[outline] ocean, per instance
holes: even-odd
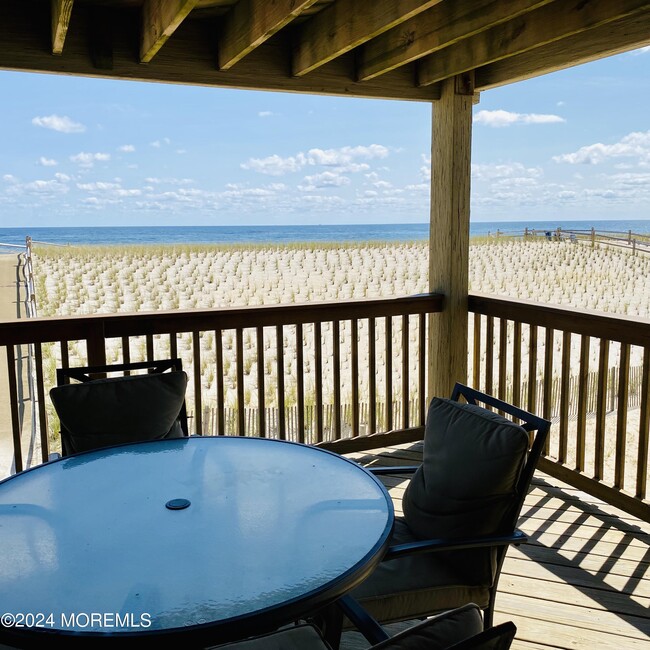
[[[357,224],[274,226],[184,226],[126,227],[62,227],[0,228],[0,244],[24,245],[26,236],[31,236],[34,242],[68,245],[126,245],[163,244],[254,244],[262,243],[281,244],[299,242],[370,242],[409,241],[429,239],[429,223],[412,223],[408,224]],[[498,231],[505,233],[520,233],[526,228],[540,230],[553,230],[559,227],[568,230],[588,230],[593,227],[599,231],[631,232],[641,234],[650,234],[650,220],[575,221],[563,221],[471,222],[470,235],[479,236]]]

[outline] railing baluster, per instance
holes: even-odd
[[[577,416],[576,464],[575,469],[581,472],[585,470],[585,451],[586,421],[588,392],[590,336],[582,335],[581,340],[579,378],[578,410]]]
[[[22,449],[20,435],[20,423],[18,409],[19,410],[16,370],[16,362],[14,345],[6,345],[6,350],[9,394],[11,405],[11,419],[13,443],[14,447],[15,471],[20,472],[24,470]]]
[[[507,399],[506,392],[507,359],[507,320],[503,318],[499,318],[499,349],[498,372],[498,398],[505,401]]]
[[[473,315],[473,386],[478,390],[480,390],[481,382],[480,368],[481,364],[481,324],[482,316],[475,312]]]
[[[305,405],[304,382],[304,366],[303,329],[302,324],[298,323],[295,330],[296,340],[296,380],[297,412],[298,442],[305,443]]]
[[[538,330],[537,325],[529,325],[529,343],[528,390],[528,396],[527,394],[528,403],[527,407],[530,412],[537,413],[537,358]]]
[[[369,391],[368,432],[371,434],[376,432],[376,407],[377,403],[376,382],[376,342],[375,338],[376,334],[376,320],[371,316],[368,320],[368,351]]]
[[[386,395],[385,399],[386,403],[386,418],[385,427],[387,431],[393,429],[393,401],[392,378],[392,317],[385,317],[385,369]]]
[[[314,346],[315,368],[316,383],[315,388],[315,406],[316,428],[316,442],[323,442],[323,414],[322,366],[322,350],[321,327],[320,320],[314,324]]]
[[[645,346],[643,356],[643,372],[641,394],[639,426],[639,437],[637,467],[636,492],[636,497],[642,499],[646,498],[648,467],[648,452],[650,432],[650,346]]]
[[[215,342],[216,346],[215,351],[216,373],[216,397],[217,419],[217,435],[225,435],[225,406],[224,383],[223,343],[223,331],[219,329],[215,331]]]
[[[599,363],[598,378],[598,395],[596,419],[595,444],[594,479],[600,480],[603,478],[604,466],[604,453],[606,421],[608,368],[609,354],[609,340],[605,339],[600,339]]]
[[[358,327],[359,323],[356,317],[351,320],[351,348],[350,352],[351,358],[351,388],[352,410],[352,428],[351,435],[356,436],[360,435],[359,391],[359,376]]]
[[[426,353],[426,340],[427,326],[425,314],[419,314],[419,383],[418,394],[419,416],[418,425],[424,425],[425,421],[427,405],[426,378],[426,364],[427,360]]]
[[[236,383],[237,405],[237,435],[241,436],[245,436],[244,397],[244,375],[243,330],[242,326],[236,329]]]
[[[333,439],[341,439],[341,369],[340,346],[340,321],[334,320],[332,324],[333,328],[332,340],[333,348],[333,395],[334,403]]]
[[[265,403],[265,380],[264,357],[264,328],[259,325],[256,329],[257,357],[257,383],[258,401],[257,416],[258,434],[261,438],[266,436]]]
[[[570,393],[569,395],[571,343],[571,333],[564,330],[562,340],[561,376],[560,399],[560,424],[559,439],[558,460],[562,463],[566,462],[568,442],[568,423],[569,403]]]
[[[121,337],[122,358],[122,362],[127,364],[131,363],[130,344],[130,337],[126,336]],[[125,371],[126,376],[132,373],[129,371]]]
[[[513,332],[513,352],[512,367],[513,371],[512,402],[513,406],[520,406],[521,400],[521,345],[522,329],[521,322],[517,321],[514,321]]]
[[[38,403],[38,413],[40,434],[41,450],[41,457],[43,462],[47,462],[49,455],[49,441],[45,402],[42,348],[41,342],[34,345],[34,357],[36,372],[36,388]]]
[[[146,338],[146,360],[151,361],[155,360],[154,342],[153,335],[147,333]]]
[[[194,431],[196,434],[201,435],[203,431],[202,418],[202,400],[201,377],[201,363],[200,340],[200,332],[195,330],[192,334],[193,349],[194,391],[194,418],[195,422]],[[150,356],[149,360],[153,359]]]
[[[544,418],[550,420],[552,416],[553,398],[552,393],[553,381],[553,361],[554,329],[547,327],[545,335],[544,376],[544,390],[543,413]],[[546,441],[544,451],[545,456],[549,454],[550,444],[549,436]]]
[[[494,317],[488,316],[486,320],[486,349],[485,372],[485,392],[491,396],[493,393],[493,378],[494,368],[493,364],[494,360]]]
[[[626,439],[628,404],[627,406],[628,394],[630,358],[630,344],[622,343],[620,348],[619,373],[617,404],[616,443],[615,474],[614,483],[616,487],[622,489],[625,481]]]
[[[169,336],[170,346],[170,358],[178,358],[178,354],[177,335],[175,332],[171,332]]]
[[[402,419],[401,426],[405,429],[409,427],[409,375],[409,320],[407,315],[402,315],[402,384],[401,388],[402,394]]]
[[[286,425],[285,402],[285,383],[284,352],[283,326],[277,324],[276,329],[277,363],[277,389],[278,411],[278,422],[277,437],[282,440],[286,440]]]

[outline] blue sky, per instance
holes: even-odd
[[[341,98],[182,86],[0,71],[0,227],[143,225],[229,225],[341,223],[415,223],[428,221],[430,160],[431,106],[423,103]],[[650,219],[650,46],[639,50],[483,93],[473,111],[472,221]]]

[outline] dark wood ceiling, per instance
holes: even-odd
[[[226,87],[429,101],[439,97],[441,81],[471,71],[476,92],[650,44],[650,0],[6,0],[0,3],[0,68]]]

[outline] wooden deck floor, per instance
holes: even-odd
[[[512,620],[518,628],[513,650],[547,650],[551,648],[578,650],[650,650],[650,525],[545,475],[536,475],[522,512],[520,526],[530,537],[529,543],[509,550],[501,575],[496,603],[495,623]],[[365,464],[417,464],[421,459],[421,443],[350,455]],[[396,511],[401,511],[401,498],[406,482],[388,476],[386,483],[395,502]],[[342,650],[354,650],[369,647],[358,634],[349,633],[344,636]]]

